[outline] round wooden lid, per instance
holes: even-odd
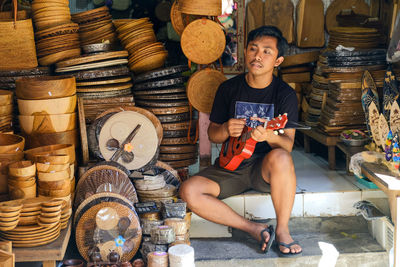
[[[226,44],[225,35],[220,25],[213,21],[208,19],[203,18],[194,21],[187,25],[182,34],[181,39],[181,44],[182,50],[186,57],[190,60],[196,63],[201,64],[207,64],[211,63],[215,61],[221,56],[224,51]]]
[[[125,146],[124,151],[119,159],[115,160],[130,170],[134,170],[142,168],[152,160],[157,152],[159,139],[158,138],[156,130],[152,122],[145,116],[137,112],[131,111],[123,111],[113,115],[106,121],[101,130],[99,136],[99,147],[104,159],[109,160],[114,154],[116,150],[126,139],[137,126],[141,125],[133,139]]]
[[[191,104],[195,107],[198,111],[206,113],[210,113],[213,105],[215,95],[220,84],[227,79],[224,74],[219,71],[207,68],[202,70],[198,71],[191,76],[188,82],[187,89],[187,95]]]

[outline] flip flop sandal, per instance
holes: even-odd
[[[268,252],[272,245],[275,239],[275,233],[274,229],[272,225],[269,226],[261,231],[260,233],[261,239],[260,245],[262,249],[263,244],[265,243],[265,239],[263,235],[265,233],[263,232],[268,232],[270,236],[269,240],[268,240],[266,248],[263,251],[261,248],[261,251],[266,254]]]
[[[278,253],[280,257],[297,257],[302,255],[302,251],[301,251],[297,253],[292,253],[291,251],[287,253],[282,252],[279,247],[279,246],[283,246],[289,249],[289,250],[291,249],[290,247],[296,244],[299,245],[299,243],[298,241],[294,241],[294,242],[288,244],[283,242],[278,242],[278,241],[274,244],[276,244],[276,246]]]

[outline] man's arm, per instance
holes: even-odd
[[[221,124],[210,122],[210,124],[208,128],[208,132],[209,140],[214,143],[222,143],[226,141],[230,136],[233,137],[238,137],[240,136],[242,132],[246,122],[245,119],[235,119],[233,118],[229,120],[228,121]]]
[[[277,134],[279,135],[274,134],[274,131],[270,129],[265,129],[261,126],[259,126],[253,130],[251,136],[253,139],[259,142],[266,141],[268,142],[272,149],[281,147],[289,152],[291,152],[293,147],[295,135],[295,129],[286,129],[283,134]]]

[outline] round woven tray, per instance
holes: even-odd
[[[149,95],[135,95],[135,98],[138,100],[178,100],[187,99],[186,91],[182,93],[171,94]]]
[[[175,88],[162,88],[154,90],[135,91],[134,93],[135,97],[141,96],[154,95],[172,94],[175,93],[186,93],[186,88],[184,87],[177,87]]]
[[[128,89],[119,90],[113,91],[102,91],[90,93],[84,92],[86,93],[77,93],[78,96],[83,98],[84,99],[101,99],[115,97],[130,96],[131,94],[131,90],[130,88]]]
[[[179,0],[178,4],[178,8],[182,13],[189,14],[199,15],[212,16],[217,16],[221,15],[222,11],[222,1],[220,0],[204,0],[200,1],[184,0]]]
[[[186,57],[190,60],[196,63],[201,64],[209,64],[215,61],[220,58],[225,49],[226,44],[225,35],[220,25],[213,21],[203,18],[194,21],[187,25],[182,34],[181,39],[181,44],[182,50]]]
[[[129,261],[136,253],[139,247],[141,241],[142,233],[139,220],[133,207],[116,198],[105,197],[105,199],[97,198],[98,203],[92,204],[90,208],[81,211],[82,215],[78,220],[76,227],[76,244],[81,255],[88,261],[90,261],[90,250],[97,246],[99,248],[102,258],[107,256],[111,249],[119,253],[121,261]],[[96,218],[100,210],[103,210],[107,208],[115,211],[120,219],[115,228],[107,231],[99,229],[96,223]],[[124,226],[124,228],[120,227],[120,222],[122,222],[125,221],[129,224]],[[104,244],[109,242],[112,241],[111,246],[104,247]]]
[[[129,179],[126,173],[119,169],[115,167],[107,165],[100,165],[102,166],[97,166],[90,169],[83,174],[79,180],[76,187],[76,195],[74,204],[76,208],[88,197],[97,193],[105,191],[119,194],[125,197],[134,203],[138,202],[136,191],[133,185]]]
[[[213,105],[215,95],[220,84],[227,79],[224,74],[219,71],[207,68],[202,70],[198,71],[191,76],[188,82],[187,87],[187,95],[191,104],[195,107],[198,111],[206,113],[210,113]]]
[[[142,106],[147,108],[160,107],[166,108],[173,107],[188,106],[189,104],[187,100],[176,100],[172,101],[172,100],[167,102],[165,101],[153,101],[137,100],[135,101],[138,106]]]
[[[175,107],[157,108],[145,108],[154,114],[157,115],[161,115],[176,114],[188,112],[190,111],[189,105],[186,105],[182,106]]]

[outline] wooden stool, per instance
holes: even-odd
[[[335,147],[339,139],[337,136],[329,136],[323,133],[317,129],[315,128],[310,129],[312,130],[300,130],[302,129],[298,130],[303,133],[304,137],[304,150],[306,153],[310,153],[310,138],[328,147],[328,157],[329,169],[334,170],[336,165],[335,160]]]

